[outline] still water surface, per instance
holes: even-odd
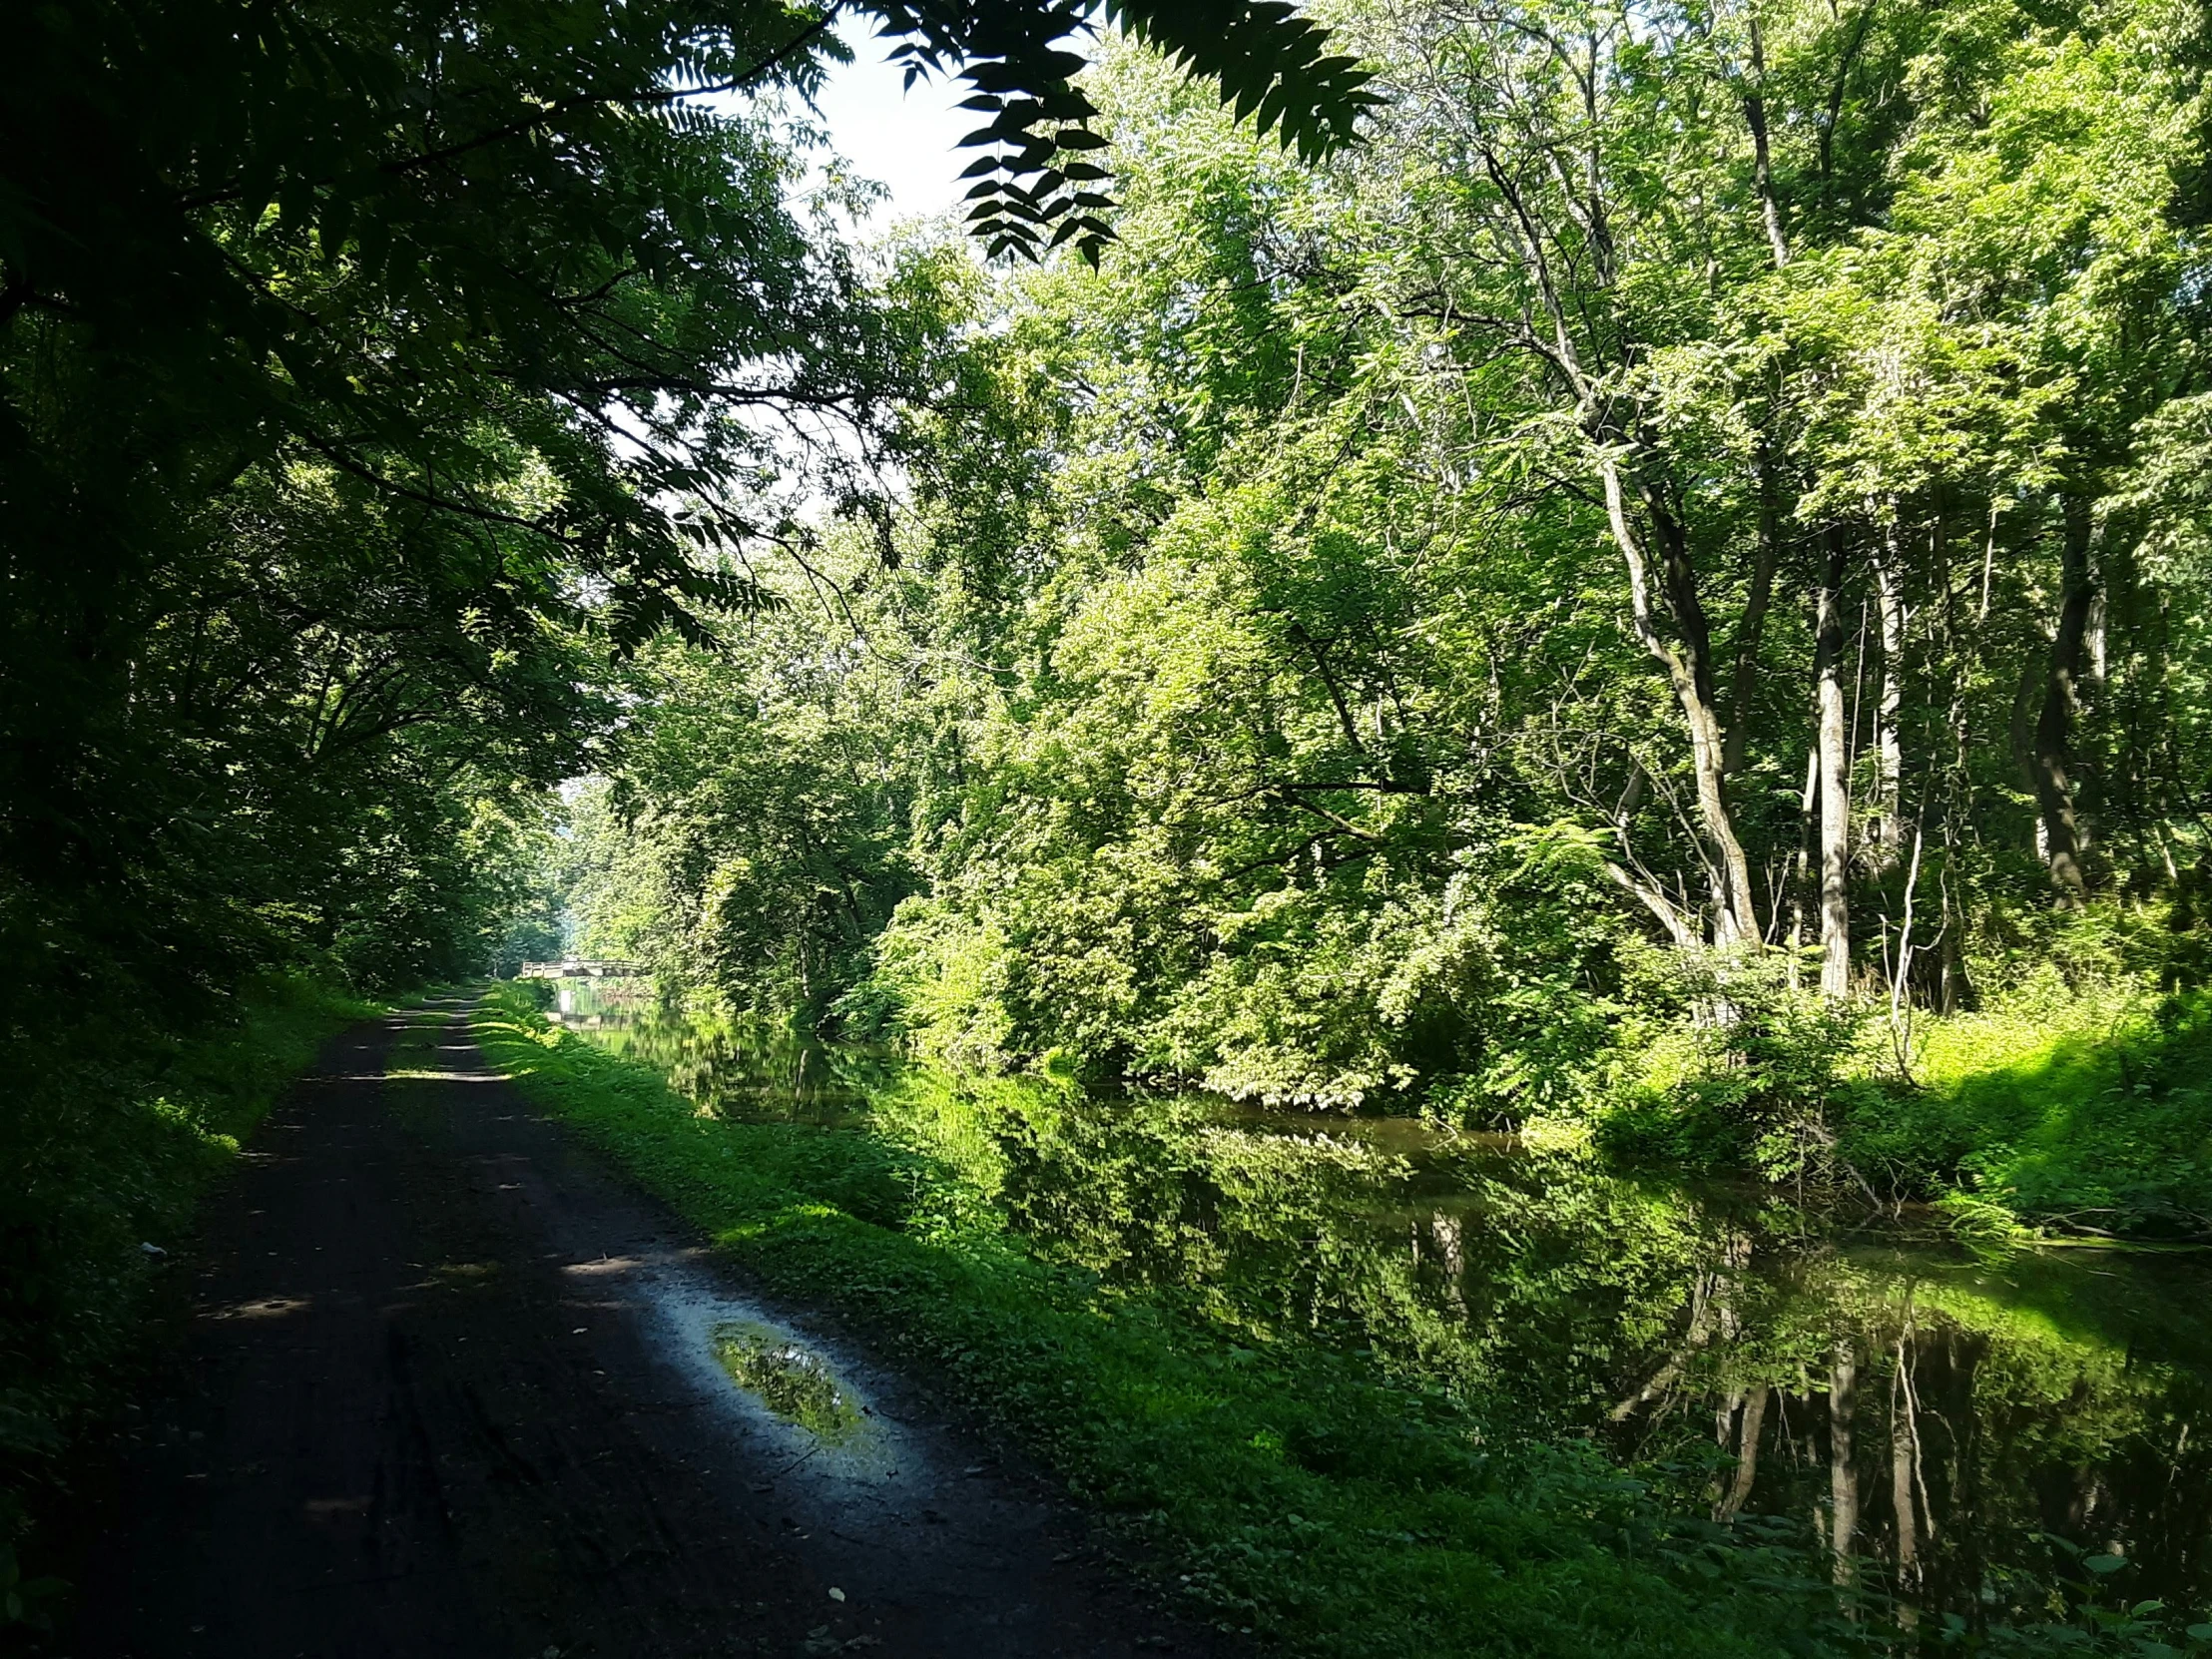
[[[2075,1249],[1976,1261],[1929,1221],[1802,1209],[1769,1192],[1669,1182],[1494,1137],[1440,1134],[1403,1121],[1260,1115],[1197,1096],[1094,1099],[1026,1082],[942,1078],[869,1054],[664,1015],[623,987],[562,982],[552,1018],[657,1067],[712,1112],[886,1136],[940,1164],[950,1182],[1049,1259],[1167,1297],[1251,1342],[1321,1344],[1349,1353],[1402,1384],[1512,1400],[1562,1432],[1595,1435],[1625,1459],[1700,1464],[1712,1514],[1777,1513],[1808,1521],[1843,1573],[1881,1582],[1924,1608],[1962,1609],[2080,1550],[2129,1562],[2107,1575],[2114,1591],[2196,1611],[2212,1607],[2212,1259]]]

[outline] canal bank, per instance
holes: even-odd
[[[2207,1469],[2200,1429],[2208,1364],[2201,1262],[2080,1253],[1976,1262],[1933,1226],[1796,1209],[1769,1193],[1651,1182],[1578,1158],[1388,1122],[1262,1118],[1198,1098],[1102,1101],[1028,1081],[937,1078],[887,1061],[571,995],[576,1032],[553,1039],[511,1001],[491,1046],[529,1087],[674,1200],[755,1273],[840,1309],[905,1365],[928,1368],[1019,1428],[1075,1489],[1194,1568],[1174,1580],[1206,1617],[1328,1652],[1454,1651],[1455,1633],[1481,1628],[1531,1652],[1670,1652],[1686,1619],[1702,1643],[1794,1641],[1855,1646],[1882,1625],[1927,1639],[1950,1621],[2011,1648],[2071,1648],[2108,1609],[2164,1600],[2114,1641],[2184,1632],[2205,1589]]]

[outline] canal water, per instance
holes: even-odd
[[[996,1217],[1040,1256],[1164,1298],[1246,1342],[1328,1345],[1402,1385],[1509,1403],[1555,1432],[1596,1437],[1624,1461],[1667,1467],[1716,1518],[1766,1513],[1800,1520],[1845,1575],[1936,1613],[2003,1599],[2058,1576],[2197,1613],[2212,1607],[2212,1257],[2072,1248],[1975,1258],[1932,1219],[1796,1206],[1770,1190],[1656,1180],[1586,1156],[1392,1121],[1257,1114],[1199,1096],[1094,1099],[1029,1081],[954,1079],[902,1066],[886,1057],[672,1017],[626,987],[563,982],[551,1018],[661,1069],[706,1111],[884,1136],[933,1161],[976,1213]]]

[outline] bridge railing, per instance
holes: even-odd
[[[557,961],[525,962],[518,968],[516,978],[524,979],[643,977],[649,971],[643,963],[618,959],[591,959],[571,958]]]

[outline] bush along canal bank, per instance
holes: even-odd
[[[1857,1003],[1831,1009],[1750,973],[1733,982],[1739,1019],[1630,1024],[1619,1049],[1634,1060],[1613,1065],[1555,1123],[1534,1125],[1588,1134],[1613,1153],[1660,1167],[1754,1170],[1783,1185],[1845,1188],[1892,1203],[1933,1200],[1979,1243],[2001,1246],[2065,1239],[2124,1239],[2160,1245],[2212,1242],[2212,992],[2199,984],[2171,985],[2179,966],[2169,959],[2158,972],[2106,963],[2067,975],[2045,964],[1971,1012],[1940,1014]]]
[[[476,1010],[476,1033],[492,1063],[671,1205],[768,1290],[839,1316],[868,1348],[1015,1435],[1082,1499],[1127,1528],[1199,1615],[1272,1649],[1334,1654],[2205,1651],[2212,1471],[2200,1426],[2212,1397],[2212,1335],[2199,1263],[2077,1254],[1991,1266],[1898,1228],[1854,1231],[1761,1195],[1634,1180],[1590,1159],[1392,1123],[1267,1119],[1191,1096],[1102,1101],[1026,1080],[955,1078],[658,1014],[612,987],[563,989],[565,1031],[519,986],[498,986]]]

